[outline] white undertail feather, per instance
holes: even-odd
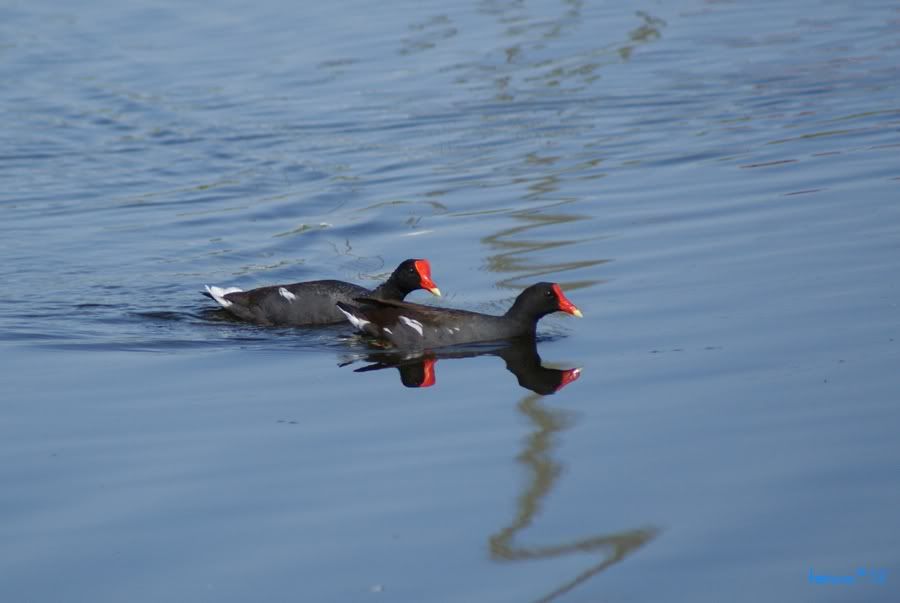
[[[399,318],[401,322],[415,330],[421,337],[423,334],[423,330],[422,325],[420,322],[401,315]]]
[[[233,304],[224,297],[231,293],[242,292],[242,289],[237,287],[222,288],[215,286],[206,286],[205,288],[215,301],[220,304],[223,308],[227,308]]]
[[[392,334],[392,331],[388,328],[386,327],[382,329],[385,333]]]
[[[366,320],[365,320],[354,315],[346,311],[338,306],[338,309],[346,316],[350,323],[360,331],[364,331],[364,326],[371,322]]]
[[[289,302],[296,300],[296,295],[292,293],[285,288],[281,286],[278,290],[279,295],[286,299]]]

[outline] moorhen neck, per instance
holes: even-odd
[[[428,349],[451,345],[508,339],[515,337],[534,336],[538,320],[549,313],[562,311],[581,318],[582,313],[565,297],[558,284],[545,282],[529,286],[518,296],[510,309],[502,317],[461,310],[440,308],[391,300],[379,300],[368,297],[355,298],[356,304],[338,302],[337,306],[354,326],[364,333],[403,349]]]
[[[208,285],[204,294],[213,299],[234,316],[260,325],[303,326],[339,323],[345,320],[344,314],[335,305],[340,302],[345,303],[362,296],[368,299],[401,302],[410,292],[422,288],[440,297],[440,291],[432,280],[429,261],[422,259],[408,259],[401,263],[386,281],[372,290],[347,282],[335,280],[320,280],[262,287],[245,292],[238,288],[222,288]]]

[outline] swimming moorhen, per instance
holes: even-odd
[[[262,287],[245,292],[238,288],[224,288],[207,286],[204,294],[213,299],[229,312],[239,318],[262,325],[297,326],[319,325],[343,322],[346,317],[336,306],[336,302],[348,302],[363,295],[366,299],[400,301],[409,293],[420,288],[427,290],[436,296],[440,296],[440,291],[431,278],[431,270],[429,262],[423,259],[408,259],[401,263],[386,281],[372,291],[351,283],[335,280],[320,280]]]
[[[530,286],[520,294],[504,316],[496,316],[461,310],[440,308],[391,300],[380,300],[369,297],[355,298],[357,305],[341,301],[337,305],[355,327],[364,333],[403,349],[429,349],[444,346],[484,341],[499,340],[522,336],[534,336],[537,322],[541,317],[556,311],[562,311],[581,318],[582,313],[565,297],[558,284],[542,282]]]

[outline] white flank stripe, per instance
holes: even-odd
[[[227,308],[232,305],[232,302],[228,301],[224,296],[231,293],[243,291],[237,287],[222,288],[215,286],[207,286],[205,288],[208,293],[212,296],[214,300],[218,302],[222,307]]]
[[[386,328],[383,328],[383,331],[389,334],[392,334],[392,331],[388,328],[384,327]]]
[[[401,322],[417,331],[420,336],[423,336],[423,331],[422,324],[418,321],[409,318],[401,315],[399,318]]]
[[[360,331],[364,331],[364,326],[371,322],[358,317],[346,311],[342,308],[338,307],[339,310],[346,316],[350,323]]]
[[[296,296],[285,288],[281,286],[278,291],[279,295],[286,299],[286,300],[290,302],[295,300]]]

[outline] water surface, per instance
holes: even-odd
[[[897,368],[900,357],[900,161],[900,11],[890,2],[682,2],[630,8],[614,3],[551,2],[399,3],[116,3],[93,0],[76,7],[50,2],[14,3],[0,10],[0,283],[1,400],[0,599],[7,601],[620,601],[896,600],[900,594]],[[541,279],[559,282],[586,317],[550,316],[542,322],[535,357],[525,353],[526,375],[580,367],[579,377],[552,395],[541,377],[532,389],[499,353],[443,355],[433,365],[434,386],[417,388],[416,367],[356,371],[384,360],[345,328],[271,329],[225,320],[199,292],[205,284],[244,287],[334,277],[373,286],[406,257],[428,257],[445,305],[501,313],[523,287]],[[829,585],[810,577],[856,575],[853,585]]]

